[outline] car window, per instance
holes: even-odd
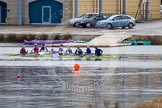
[[[113,19],[114,20],[121,20],[123,18],[120,16],[118,16]]]
[[[90,16],[91,15],[87,14],[83,17],[86,18],[90,18]]]
[[[132,19],[128,16],[122,16],[122,19]]]
[[[97,20],[101,20],[102,18],[102,16],[97,16],[93,19]]]
[[[83,17],[86,18],[91,18],[97,15],[93,14],[87,14]]]

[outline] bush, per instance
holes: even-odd
[[[3,41],[3,34],[0,34],[0,41]]]
[[[160,98],[157,98],[152,101],[150,101],[144,102],[136,106],[130,107],[133,108],[162,108],[162,97],[158,97]]]
[[[15,42],[16,34],[7,34],[7,36],[6,41],[9,42]]]
[[[72,35],[68,34],[63,34],[59,35],[60,34],[56,35],[55,40],[67,40],[72,39]]]

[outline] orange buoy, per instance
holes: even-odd
[[[74,69],[75,71],[79,71],[80,69],[80,64],[76,63],[75,65],[74,63]]]
[[[76,63],[75,65],[74,63],[74,72],[75,74],[79,74],[80,72],[80,64]]]

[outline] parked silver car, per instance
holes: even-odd
[[[84,19],[88,19],[93,17],[99,14],[97,13],[87,13],[85,14],[84,14],[76,18],[70,19],[68,22],[68,24],[74,26],[74,27],[78,27],[79,25],[80,20]]]
[[[100,28],[106,28],[110,29],[116,27],[123,27],[121,28],[129,27],[127,28],[132,29],[136,24],[135,19],[132,17],[128,15],[114,15],[105,20],[99,21],[97,22],[96,26]]]
[[[112,14],[105,13],[99,14],[93,17],[88,19],[84,19],[80,20],[80,24],[79,22],[80,26],[90,28],[91,27],[95,27],[98,20],[99,21],[104,20],[111,16],[112,16]]]

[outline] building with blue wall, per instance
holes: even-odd
[[[76,17],[81,15],[85,13],[101,13],[101,12],[105,13],[124,14],[128,14],[136,18],[137,19],[147,19],[145,20],[160,18],[161,16],[160,12],[160,8],[161,0],[0,0],[0,24],[17,25],[26,25],[24,24],[32,25],[36,24],[37,25],[53,25],[65,23],[69,18]]]
[[[7,3],[6,3],[2,1],[0,1],[0,23],[3,23],[1,24],[6,23],[7,13]]]
[[[29,24],[46,25],[51,25],[60,24],[67,19],[69,19],[72,15],[71,11],[72,9],[72,0],[14,0],[8,1],[4,0],[0,0],[0,24],[9,24],[14,25],[12,24],[19,25]]]

